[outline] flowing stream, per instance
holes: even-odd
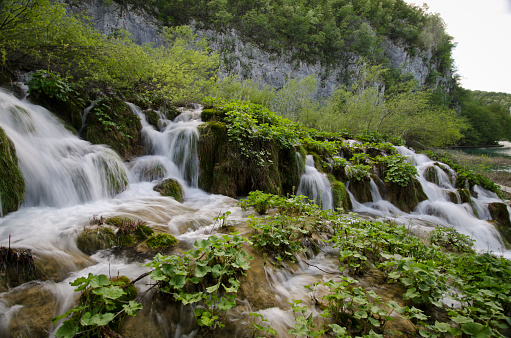
[[[42,107],[18,100],[9,94],[0,91],[0,125],[15,144],[20,167],[26,182],[26,193],[22,208],[0,218],[0,245],[7,246],[9,239],[11,247],[30,249],[49,279],[45,282],[28,283],[0,295],[0,336],[6,336],[13,322],[25,320],[22,315],[25,306],[13,300],[15,292],[27,292],[36,286],[51,295],[53,307],[49,309],[52,316],[59,315],[74,305],[74,292],[69,282],[88,273],[126,276],[132,280],[148,270],[142,265],[145,261],[103,250],[89,257],[76,247],[76,238],[94,217],[126,216],[147,222],[149,226],[162,229],[176,236],[180,244],[178,250],[189,250],[197,239],[206,238],[217,230],[219,225],[212,219],[230,210],[229,221],[241,222],[247,219],[248,213],[238,208],[236,200],[225,196],[208,194],[198,188],[199,160],[197,154],[198,130],[201,109],[184,109],[178,117],[171,121],[161,115],[158,128],[147,123],[144,113],[134,105],[130,105],[134,113],[141,118],[143,139],[147,154],[124,164],[117,154],[106,146],[90,144],[69,132],[56,117]],[[475,237],[478,249],[489,250],[509,256],[509,252],[503,249],[499,234],[489,222],[488,203],[501,200],[479,187],[479,197],[472,200],[481,218],[477,218],[469,204],[455,204],[446,198],[446,191],[456,192],[445,170],[438,169],[438,184],[428,182],[424,177],[425,169],[434,166],[432,161],[403,147],[398,147],[397,151],[413,160],[420,174],[419,179],[428,197],[410,214],[404,213],[382,197],[375,182],[371,181],[372,202],[361,204],[352,197],[354,211],[391,219],[416,226],[440,224],[455,227],[459,232]],[[291,299],[308,299],[308,292],[303,286],[331,279],[324,271],[337,272],[337,258],[322,253],[309,259],[311,265],[299,264],[293,269],[265,267],[261,269],[268,284],[267,288],[276,294],[275,305],[256,311],[270,319],[270,325],[284,337],[294,322],[292,310],[283,310]],[[326,209],[332,207],[332,196],[330,184],[326,176],[316,170],[312,156],[307,156],[307,163],[297,193],[306,195]],[[185,313],[176,324],[155,309],[154,319],[160,326],[164,336],[194,336],[194,325],[186,325]],[[163,178],[175,178],[183,185],[185,202],[181,203],[153,191],[154,185]],[[230,315],[235,322],[248,323],[251,304],[246,304],[241,310],[237,308]],[[136,285],[140,292],[149,289],[148,282],[143,280]],[[139,335],[149,334],[141,328]],[[50,335],[54,334],[55,328],[50,328]]]

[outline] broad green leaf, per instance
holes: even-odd
[[[180,275],[174,275],[170,281],[169,280],[169,285],[173,286],[177,289],[181,289],[186,283],[186,276]]]
[[[101,287],[97,289],[93,290],[93,293],[102,297],[110,299],[117,299],[125,294],[124,290],[117,286],[110,286],[108,287]]]
[[[123,304],[124,311],[129,315],[131,316],[135,316],[136,313],[143,308],[141,304],[135,301],[129,301],[129,303],[127,304]]]
[[[464,333],[470,335],[475,338],[487,338],[491,337],[491,329],[481,324],[472,322],[473,323],[466,323],[462,324],[461,329]]]

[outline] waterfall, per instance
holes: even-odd
[[[160,122],[164,127],[160,132],[156,128],[147,122],[145,114],[135,105],[129,104],[134,113],[140,117],[142,125],[142,136],[146,149],[147,155],[136,159],[131,164],[131,170],[135,178],[139,181],[149,181],[166,177],[176,178],[194,188],[198,188],[199,162],[197,149],[199,136],[197,127],[201,122],[200,118],[201,108],[184,111],[172,121],[160,116]]]
[[[333,202],[331,185],[326,175],[319,172],[315,167],[312,155],[307,155],[304,173],[301,177],[298,189],[297,190],[297,195],[304,195],[315,202],[317,205],[321,206],[323,210],[329,209],[333,209]]]
[[[94,145],[78,138],[65,128],[57,118],[44,108],[21,101],[4,92],[0,91],[0,125],[15,145],[20,169],[24,178],[26,189],[23,206],[36,206],[40,205],[62,207],[114,196],[117,193],[125,189],[128,183],[127,171],[119,156],[113,150],[101,145]]]

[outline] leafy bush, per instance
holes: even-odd
[[[65,320],[56,332],[57,338],[70,338],[82,333],[88,336],[99,336],[104,326],[112,326],[121,321],[122,315],[128,315],[135,316],[138,310],[142,309],[142,305],[134,300],[136,293],[129,295],[125,288],[130,280],[111,281],[104,275],[94,275],[89,273],[88,277],[81,277],[70,283],[72,286],[76,286],[75,292],[81,292],[79,304],[58,317],[53,318],[54,325],[63,318],[70,317],[69,319]]]
[[[440,246],[448,250],[459,253],[468,252],[473,252],[472,248],[474,244],[475,240],[466,235],[462,235],[453,228],[449,227],[437,227],[429,233],[430,243]]]
[[[184,256],[180,257],[174,255],[168,256],[156,255],[151,263],[144,265],[153,268],[150,274],[150,279],[156,282],[160,291],[173,296],[174,299],[184,305],[193,304],[195,309],[194,313],[198,325],[214,328],[224,326],[220,317],[226,311],[236,306],[235,297],[240,285],[239,277],[250,268],[250,257],[242,248],[242,243],[248,241],[237,234],[231,236],[225,235],[220,237],[214,236],[199,241],[195,241],[193,249],[184,253]]]
[[[399,154],[394,155],[382,156],[377,157],[377,161],[386,165],[385,172],[385,181],[395,183],[403,187],[407,187],[418,174],[417,170],[413,164],[404,156]]]

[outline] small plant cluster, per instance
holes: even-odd
[[[376,161],[385,164],[385,181],[394,183],[404,187],[408,186],[411,183],[412,179],[416,178],[418,174],[417,170],[413,164],[404,156],[399,154],[393,154],[395,155],[381,156],[377,156]]]
[[[51,71],[39,70],[32,73],[27,84],[29,88],[29,94],[37,98],[41,98],[44,96],[64,102],[66,102],[71,94],[76,94],[76,93],[72,86],[62,79],[60,75]]]
[[[451,227],[437,227],[429,233],[429,239],[432,244],[437,245],[446,249],[453,252],[460,253],[472,253],[473,251],[472,247],[473,247],[475,240],[474,240],[468,236],[461,234]]]
[[[242,244],[248,240],[237,234],[231,236],[225,235],[220,237],[214,236],[195,242],[192,250],[185,252],[183,256],[163,256],[157,253],[152,262],[145,265],[153,269],[150,274],[151,280],[155,281],[158,288],[162,293],[172,295],[174,300],[185,305],[190,305],[194,308],[194,312],[198,325],[212,328],[224,326],[220,316],[236,306],[235,297],[241,283],[239,279],[250,267],[251,258],[242,248]]]
[[[266,213],[269,209],[276,208],[280,213],[296,214],[300,214],[304,213],[308,214],[313,213],[319,210],[319,207],[313,203],[309,203],[306,196],[300,195],[292,195],[287,197],[266,193],[257,190],[250,192],[247,198],[239,201],[238,204],[243,210],[247,210],[250,207],[254,207],[257,212],[262,215]]]
[[[439,228],[431,233],[431,246],[424,245],[418,238],[409,235],[404,227],[386,223],[364,221],[357,218],[348,218],[331,223],[336,232],[331,241],[333,246],[338,249],[339,259],[342,264],[341,269],[353,276],[361,275],[370,269],[376,268],[383,273],[382,282],[397,282],[407,290],[401,297],[412,302],[415,307],[401,307],[396,304],[388,304],[405,318],[411,320],[416,326],[417,331],[422,337],[459,336],[466,334],[486,334],[480,337],[504,337],[500,331],[508,329],[511,320],[508,316],[510,307],[509,294],[509,280],[511,263],[507,260],[490,254],[476,254],[472,249],[473,241],[465,236],[456,233],[454,229]],[[449,317],[447,321],[437,318],[435,309],[445,308],[442,302],[445,298],[457,300],[462,305],[449,310]],[[379,318],[373,314],[371,318]],[[452,251],[460,253],[455,255]]]
[[[70,283],[72,286],[76,286],[75,292],[81,292],[79,304],[58,317],[53,318],[54,325],[62,319],[68,317],[57,330],[56,335],[59,338],[70,338],[78,335],[88,337],[98,337],[107,327],[111,330],[127,315],[134,316],[143,306],[134,300],[136,296],[136,290],[134,286],[129,285],[129,279],[121,277],[117,281],[113,281],[104,275],[94,275],[89,273],[88,277],[81,277]]]

